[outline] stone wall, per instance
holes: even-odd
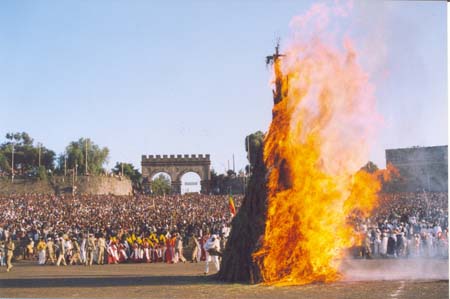
[[[4,177],[0,179],[0,195],[19,194],[28,194],[32,193],[43,194],[54,194],[55,192],[52,186],[49,181],[42,181],[31,179],[24,179],[16,178],[13,183],[9,177]]]
[[[400,180],[395,185],[396,191],[407,191],[414,192],[420,190],[443,192],[448,192],[448,146],[433,146],[431,147],[417,147],[397,149],[390,149],[386,150],[386,164],[390,163],[396,167],[399,171],[401,176]]]
[[[126,195],[132,195],[132,184],[130,180],[125,178],[109,177],[81,177],[81,178],[77,187],[77,193],[82,194],[103,194]]]
[[[14,194],[27,194],[31,193],[46,194],[53,194],[72,193],[72,177],[59,177],[53,177],[47,181],[41,181],[33,179],[15,179],[13,183],[7,178],[0,179],[0,195]],[[77,194],[93,194],[100,195],[104,194],[123,195],[128,195],[132,194],[132,184],[130,180],[126,178],[110,177],[103,176],[95,177],[90,177],[78,176],[75,184]]]

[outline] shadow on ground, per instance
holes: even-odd
[[[141,277],[119,276],[115,276],[113,277],[71,277],[59,278],[28,278],[0,280],[0,288],[38,288],[61,287],[103,287],[126,286],[147,286],[155,285],[162,286],[177,285],[181,286],[185,285],[208,284],[225,284],[214,279],[213,276],[153,276]]]

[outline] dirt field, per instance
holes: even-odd
[[[217,282],[210,276],[203,276],[204,263],[194,264],[189,263],[172,265],[160,264],[130,264],[95,266],[89,268],[82,266],[57,267],[53,266],[40,266],[26,262],[18,263],[8,274],[5,267],[0,268],[0,297],[68,298],[234,298],[341,298],[351,299],[356,298],[404,299],[427,298],[449,298],[448,269],[448,261],[438,260],[413,261],[409,260],[374,260],[366,261],[358,260],[345,262],[342,268],[347,277],[346,281],[327,284],[319,283],[305,286],[281,287],[258,285],[230,284]]]

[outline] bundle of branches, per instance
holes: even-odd
[[[232,229],[225,249],[223,255],[220,272],[218,274],[218,279],[230,282],[240,282],[257,283],[261,282],[261,275],[257,265],[252,258],[252,254],[257,251],[260,245],[264,232],[267,207],[266,176],[266,168],[263,161],[263,151],[264,147],[263,143],[264,135],[261,131],[247,137],[246,145],[250,163],[250,169],[251,175],[246,194],[241,207],[232,222]]]

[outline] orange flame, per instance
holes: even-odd
[[[372,87],[368,82],[368,77],[356,61],[356,53],[347,39],[344,44],[344,50],[338,50],[327,45],[316,37],[307,43],[295,42],[285,50],[286,56],[274,61],[275,83],[280,82],[275,92],[282,100],[274,105],[272,122],[265,140],[264,158],[268,171],[268,208],[265,232],[260,250],[253,255],[259,266],[265,283],[282,285],[305,284],[317,281],[329,282],[340,278],[338,267],[346,249],[356,243],[358,239],[346,218],[357,209],[362,216],[367,216],[376,204],[377,194],[381,187],[376,175],[359,170],[368,160],[369,141],[373,137],[374,129],[378,121]]]

